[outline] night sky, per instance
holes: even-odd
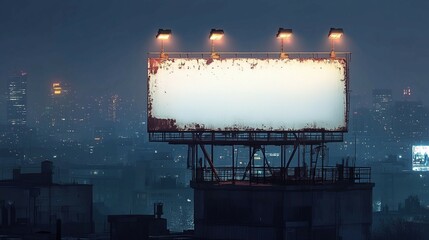
[[[428,65],[429,43],[429,1],[379,0],[375,1],[337,0],[328,1],[314,0],[275,1],[235,0],[181,0],[155,1],[133,0],[122,1],[114,0],[0,0],[0,90],[5,93],[8,74],[23,69],[29,73],[29,101],[33,104],[39,99],[42,106],[49,95],[50,83],[57,80],[68,82],[74,89],[82,94],[100,95],[114,93],[134,97],[143,103],[145,98],[146,78],[146,52],[160,50],[155,37],[158,28],[172,28],[173,38],[166,46],[166,51],[210,51],[208,35],[211,28],[223,28],[226,34],[224,43],[218,47],[218,51],[278,51],[280,47],[275,35],[279,27],[292,28],[294,32],[293,42],[285,46],[287,51],[329,51],[328,32],[330,27],[342,27],[346,33],[344,38],[336,47],[337,51],[352,51],[351,74],[351,93],[370,96],[372,88],[393,88],[394,96],[399,97],[402,89],[410,86],[416,98],[429,105],[429,70]]]

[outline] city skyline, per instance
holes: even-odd
[[[405,2],[401,0],[357,1],[235,0],[130,0],[126,1],[106,0],[2,0],[0,6],[0,179],[0,235],[10,237],[55,238],[122,239],[225,239],[392,239],[401,238],[418,239],[429,234],[425,227],[429,222],[429,100],[427,96],[429,72],[425,67],[429,32],[427,28],[429,1]]]
[[[388,83],[395,94],[407,87],[413,88],[415,97],[427,103],[425,90],[429,87],[425,80],[429,74],[424,68],[425,42],[429,34],[424,25],[428,3],[419,1],[407,4],[400,1],[383,1],[371,2],[333,1],[327,2],[311,1],[304,3],[277,1],[261,4],[256,1],[189,1],[186,5],[182,2],[152,1],[130,1],[126,4],[109,1],[94,1],[90,3],[79,1],[56,2],[49,0],[34,2],[22,1],[2,1],[0,26],[7,34],[0,36],[0,81],[0,90],[4,93],[6,77],[15,71],[24,70],[30,74],[29,88],[33,89],[28,99],[43,99],[46,88],[52,81],[66,81],[87,93],[94,92],[129,94],[145,106],[146,52],[159,50],[159,44],[154,37],[158,28],[172,28],[174,37],[165,45],[166,51],[209,51],[208,31],[216,26],[225,30],[225,43],[217,47],[221,51],[280,51],[280,46],[274,35],[279,27],[289,27],[294,30],[293,42],[285,45],[286,51],[328,51],[330,47],[327,38],[329,27],[343,27],[345,31],[344,40],[336,45],[337,51],[352,51],[351,84],[352,93],[369,97],[372,88],[381,88]],[[183,14],[179,10],[186,8],[194,14]],[[254,18],[260,11],[264,11],[264,18]],[[201,21],[192,21],[197,16]],[[400,59],[413,59],[413,61],[404,61]],[[285,15],[281,9],[288,9]],[[242,19],[236,13],[243,13]],[[160,19],[157,15],[168,16]]]

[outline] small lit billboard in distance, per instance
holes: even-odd
[[[412,148],[412,170],[415,171],[429,171],[429,146],[427,145],[414,145]]]

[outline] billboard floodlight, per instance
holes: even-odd
[[[156,37],[158,39],[164,40],[168,40],[172,33],[173,32],[169,29],[159,29],[157,34]]]
[[[210,33],[209,38],[211,41],[211,56],[213,59],[217,59],[221,57],[220,56],[219,54],[215,52],[214,47],[214,41],[217,41],[222,39],[224,35],[224,31],[221,29],[211,29]]]
[[[161,50],[160,57],[165,59],[168,58],[168,53],[167,55],[164,51],[164,41],[169,39],[171,37],[172,33],[173,32],[169,29],[159,29],[157,34],[156,37],[157,39],[161,41]]]
[[[220,29],[211,29],[209,37],[211,41],[215,40],[219,40],[222,39],[223,35],[224,35],[224,31]]]
[[[341,38],[344,33],[342,28],[331,28],[329,32],[328,36],[331,41],[331,48],[330,57],[332,58],[336,58],[336,55],[334,49],[334,41],[335,41]]]
[[[292,29],[288,29],[280,28],[279,29],[277,33],[276,37],[282,39],[286,39],[292,36]]]
[[[338,39],[342,37],[343,33],[343,29],[341,28],[331,28],[329,32],[329,35],[328,35],[330,39]]]
[[[289,39],[292,35],[292,29],[289,29],[279,28],[278,33],[277,31],[276,37],[281,40],[281,46],[280,59],[286,59],[288,58],[288,54],[284,52],[284,41],[285,39]]]

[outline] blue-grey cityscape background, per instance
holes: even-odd
[[[94,232],[108,232],[107,214],[152,214],[154,202],[162,202],[170,230],[179,231],[193,228],[193,192],[189,185],[191,174],[187,169],[187,146],[148,142],[146,117],[147,51],[159,51],[160,45],[154,37],[159,28],[170,28],[173,32],[171,40],[165,43],[165,51],[210,51],[209,29],[218,28],[225,30],[225,40],[215,48],[220,51],[280,51],[280,43],[275,37],[278,27],[293,28],[292,42],[285,44],[285,51],[330,51],[330,45],[327,36],[330,27],[343,27],[345,37],[335,44],[336,51],[352,51],[350,66],[350,113],[349,130],[343,143],[329,143],[328,164],[333,165],[345,161],[372,167],[372,180],[376,183],[373,195],[373,211],[400,210],[405,199],[416,201],[423,207],[429,206],[428,173],[412,171],[411,149],[413,145],[429,145],[429,88],[427,63],[429,32],[427,27],[429,2],[389,0],[371,1],[255,1],[200,0],[172,1],[146,1],[82,0],[60,1],[2,0],[0,7],[0,179],[26,178],[25,173],[39,172],[41,163],[47,160],[52,162],[53,182],[65,184],[92,184]],[[216,163],[225,165],[232,154],[231,148],[216,149]],[[278,148],[268,148],[269,162],[279,162]],[[245,166],[248,153],[243,150],[237,164]],[[13,172],[19,166],[22,172]]]

